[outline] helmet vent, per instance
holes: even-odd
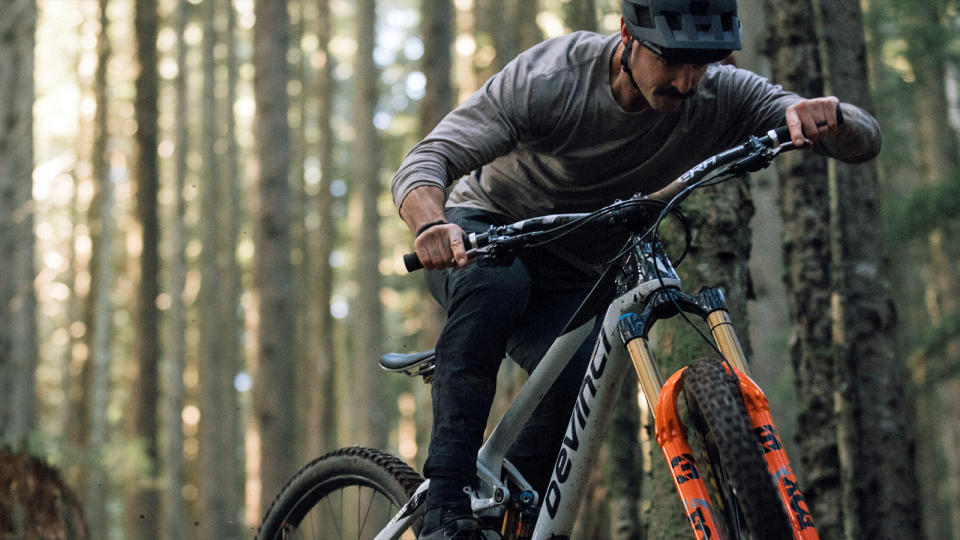
[[[649,28],[654,28],[655,26],[650,10],[649,6],[634,6],[635,8],[636,19],[639,26]]]
[[[669,28],[674,31],[682,30],[682,24],[681,17],[680,13],[671,11],[662,11],[661,13],[664,17],[667,23]]]
[[[727,32],[732,30],[733,26],[733,21],[735,16],[734,12],[726,12],[721,15],[721,23],[723,31]]]
[[[709,11],[710,3],[705,1],[691,1],[689,5],[691,14],[697,16],[708,15]]]

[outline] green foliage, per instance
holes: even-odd
[[[916,238],[921,238],[936,228],[943,227],[946,223],[956,222],[960,216],[960,170],[956,170],[952,175],[938,184],[917,186],[905,196],[888,200],[884,212],[884,220],[887,238],[891,245],[895,246]]]
[[[913,356],[914,369],[920,369],[922,376],[919,382],[922,388],[928,385],[936,385],[947,379],[960,377],[960,365],[952,361],[950,355],[946,354],[948,345],[960,336],[960,311],[955,311],[945,318],[938,324],[919,337],[916,351]],[[922,369],[917,363],[922,359]]]

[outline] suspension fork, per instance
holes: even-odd
[[[721,530],[713,513],[708,490],[694,459],[687,435],[687,430],[677,414],[676,403],[682,387],[680,383],[683,369],[676,372],[665,384],[649,347],[648,331],[657,320],[673,316],[681,310],[701,316],[708,323],[716,345],[724,356],[738,371],[745,372],[747,368],[745,357],[731,322],[722,293],[719,289],[706,289],[694,298],[677,290],[664,292],[672,296],[653,297],[642,313],[625,315],[620,321],[620,330],[638,377],[639,383],[655,420],[656,439],[670,468],[673,481],[684,506],[691,527],[696,538],[708,538],[713,532]]]
[[[626,346],[651,411],[656,411],[657,399],[663,386],[664,380],[649,347],[648,335],[650,330],[656,321],[672,317],[682,311],[700,316],[707,322],[716,345],[724,357],[736,370],[746,374],[750,373],[743,351],[732,324],[722,291],[716,287],[702,290],[697,296],[691,296],[676,290],[667,290],[653,295],[641,313],[628,313],[621,318],[619,327],[622,339]]]
[[[797,540],[815,540],[819,538],[807,505],[774,424],[766,396],[749,375],[749,368],[733,326],[720,289],[705,289],[696,297],[690,297],[678,291],[673,292],[672,310],[659,310],[654,300],[640,315],[628,314],[621,319],[620,330],[638,377],[640,385],[654,418],[656,439],[671,469],[674,482],[685,508],[695,536],[707,538],[708,531],[719,531],[710,503],[710,495],[694,461],[685,426],[678,416],[676,405],[682,386],[683,367],[664,382],[649,347],[648,331],[657,320],[675,315],[678,307],[684,311],[699,315],[707,322],[716,345],[738,378],[751,426],[761,442],[769,474],[774,478]]]

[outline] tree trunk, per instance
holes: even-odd
[[[580,30],[597,32],[597,17],[595,0],[579,0],[567,2],[563,6],[563,12],[565,24],[571,31],[576,31]]]
[[[309,433],[304,428],[309,421],[311,395],[315,387],[314,362],[309,343],[311,306],[315,302],[310,291],[309,272],[314,263],[309,245],[307,222],[307,200],[306,161],[309,154],[307,135],[311,93],[308,51],[303,48],[306,26],[307,6],[299,1],[292,4],[291,45],[290,55],[291,69],[291,88],[296,89],[291,96],[290,124],[291,134],[291,166],[290,179],[292,194],[291,237],[294,278],[294,290],[301,293],[295,296],[296,323],[294,348],[297,374],[297,436],[298,463],[303,463],[317,456],[308,442]]]
[[[380,448],[386,447],[388,430],[387,408],[383,404],[383,378],[376,361],[381,353],[383,326],[380,299],[381,280],[379,266],[380,258],[379,217],[377,202],[382,190],[379,176],[380,148],[374,120],[378,92],[377,88],[378,74],[373,58],[373,38],[375,34],[376,0],[359,0],[358,12],[365,15],[357,18],[356,34],[358,43],[356,59],[356,83],[354,123],[357,135],[353,161],[355,193],[361,212],[361,224],[355,241],[356,257],[355,275],[358,285],[354,334],[355,379],[362,398],[364,417],[359,419],[357,443]]]
[[[509,61],[514,56],[538,43],[543,40],[543,35],[537,23],[537,16],[540,11],[540,0],[511,0],[514,4],[514,10],[515,16],[512,23],[516,33],[516,51],[506,60]]]
[[[843,538],[842,490],[837,445],[837,424],[833,412],[835,387],[831,288],[830,219],[826,159],[808,152],[794,152],[779,159],[780,203],[784,226],[784,258],[787,299],[792,329],[791,350],[800,408],[797,445],[800,459],[801,484],[822,538]],[[767,49],[770,53],[774,78],[788,89],[807,96],[823,96],[823,82],[811,4],[807,1],[767,0],[768,34]]]
[[[97,225],[91,228],[91,234],[94,238],[91,260],[91,292],[88,298],[92,303],[91,324],[88,329],[90,348],[90,365],[83,370],[88,373],[89,383],[84,385],[86,392],[84,396],[90,429],[86,439],[86,449],[96,457],[91,461],[86,474],[86,484],[83,488],[88,527],[92,537],[106,537],[108,528],[107,503],[108,483],[101,452],[107,440],[107,410],[110,388],[110,370],[112,359],[111,339],[113,335],[113,301],[112,288],[114,283],[113,238],[115,231],[113,186],[108,165],[107,145],[108,141],[108,101],[107,66],[111,53],[108,35],[107,0],[99,0],[100,32],[98,36],[98,56],[95,77],[96,112],[95,121],[95,138],[92,158],[94,180],[97,184],[97,199],[90,209],[98,214],[92,218]]]
[[[206,519],[201,520],[199,529],[202,537],[239,538],[240,499],[234,490],[223,488],[232,484],[238,465],[236,456],[235,413],[237,406],[234,388],[235,365],[236,359],[227,354],[227,340],[232,341],[235,316],[224,317],[225,312],[234,311],[223,306],[232,302],[224,278],[234,251],[221,244],[224,226],[223,212],[225,197],[223,186],[225,180],[220,165],[222,151],[218,151],[222,135],[218,128],[217,85],[215,49],[219,40],[217,30],[218,4],[231,8],[229,2],[210,1],[202,5],[203,37],[202,41],[203,81],[201,105],[203,167],[201,171],[202,182],[200,187],[202,252],[201,261],[201,287],[199,293],[200,335],[200,399],[201,415],[199,427],[200,507]]]
[[[909,179],[924,186],[944,186],[956,174],[959,162],[956,133],[949,125],[946,65],[949,56],[951,31],[943,2],[909,2],[902,6],[898,5],[908,44],[907,56],[916,79],[916,135],[919,145],[919,175],[908,175]],[[960,427],[957,421],[955,392],[959,384],[956,378],[940,380],[925,374],[937,372],[937,365],[951,366],[960,364],[960,340],[954,337],[935,353],[914,354],[913,361],[920,364],[915,371],[919,377],[917,422],[919,433],[941,431],[941,437],[922,436],[918,441],[918,472],[922,494],[925,528],[929,537],[947,537],[960,529],[960,464],[955,445]],[[955,255],[957,249],[956,228],[939,222],[926,234],[926,243],[917,259],[906,258],[902,272],[914,276],[918,265],[929,278],[923,281],[924,312],[916,314],[921,329],[937,328],[958,317],[958,274]],[[908,339],[911,344],[917,343],[915,332]]]
[[[259,164],[259,204],[256,227],[255,287],[259,293],[259,347],[254,382],[254,411],[260,437],[261,505],[263,511],[296,467],[295,436],[295,398],[288,389],[295,376],[293,352],[294,304],[290,255],[290,213],[291,197],[289,185],[290,137],[287,122],[289,69],[286,58],[289,42],[289,24],[286,1],[256,0],[255,5],[256,24],[254,30],[255,95],[257,116],[256,134]]]
[[[750,349],[746,329],[748,325],[746,305],[750,293],[748,263],[750,251],[750,236],[749,223],[754,210],[745,181],[737,180],[714,188],[685,202],[682,209],[689,220],[693,233],[692,245],[686,259],[678,269],[684,283],[684,290],[692,293],[705,286],[721,287],[724,291],[733,325],[742,330],[737,334],[748,357]],[[645,498],[650,498],[651,505],[649,517],[642,520],[647,528],[647,538],[689,538],[690,529],[661,451],[656,445],[652,445],[652,482],[643,488]],[[678,369],[695,359],[707,355],[717,356],[713,349],[684,321],[678,317],[659,323],[655,333],[655,351],[664,377],[669,377]],[[682,237],[677,234],[669,234],[668,254],[676,258],[682,248]],[[652,424],[645,428],[652,434]]]
[[[34,52],[37,10],[35,0],[6,1],[0,9],[0,157],[0,232],[0,317],[0,371],[4,374],[0,379],[0,444],[26,445],[28,435],[36,428],[36,410],[35,373],[37,358],[36,298],[33,286],[34,276],[34,207],[32,197],[33,146]]]
[[[847,538],[904,538],[914,536],[921,530],[913,462],[913,435],[907,427],[907,403],[905,397],[905,365],[895,354],[893,341],[896,324],[880,236],[878,182],[876,165],[853,166],[832,162],[830,182],[834,254],[833,258],[839,301],[835,303],[836,336],[839,355],[836,402],[840,423],[839,447],[844,487],[844,524]],[[831,91],[842,100],[859,104],[868,110],[872,108],[866,69],[866,53],[859,1],[852,0],[829,2],[817,0],[813,4],[821,11],[825,56],[823,60]]]
[[[425,94],[421,102],[419,114],[419,135],[425,137],[453,107],[455,93],[452,82],[453,57],[452,50],[455,33],[455,15],[452,3],[448,0],[425,0],[421,6],[421,31],[424,41],[424,55],[422,59],[422,70],[426,78]],[[417,465],[421,466],[427,455],[432,417],[430,390],[428,385],[415,383],[413,389],[415,400],[414,416],[417,448]],[[415,279],[422,300],[420,318],[424,325],[417,348],[428,349],[434,346],[441,330],[445,315],[440,305],[433,301],[422,279]],[[480,49],[487,45],[491,45],[489,34],[482,34],[481,23],[487,15],[492,13],[488,6],[499,3],[501,8],[504,0],[488,0],[475,3],[476,37]],[[479,79],[484,71],[474,58],[474,67]],[[503,17],[502,9],[496,13]]]
[[[641,425],[638,400],[638,384],[632,377],[628,377],[622,384],[606,436],[606,444],[608,448],[608,462],[605,476],[608,498],[607,502],[609,519],[604,521],[610,525],[603,535],[615,540],[637,540],[643,537],[642,527],[639,516],[643,459],[639,439]]]
[[[236,37],[237,17],[233,2],[225,2],[226,13],[225,39],[226,43],[226,98],[222,104],[222,112],[225,144],[223,190],[225,203],[221,204],[220,217],[223,225],[220,229],[224,260],[221,277],[223,298],[219,305],[221,311],[220,344],[222,355],[229,377],[228,400],[222,413],[223,427],[228,434],[224,446],[224,459],[230,463],[224,467],[227,475],[224,479],[226,486],[233,485],[228,505],[236,518],[243,507],[246,478],[245,469],[245,416],[241,411],[238,390],[233,384],[235,376],[246,372],[245,350],[244,346],[245,320],[241,299],[243,293],[241,271],[236,254],[241,235],[244,175],[240,171],[240,154],[236,131],[236,118],[233,105],[237,102],[237,89],[239,78]]]
[[[135,112],[137,124],[136,138],[138,148],[137,173],[137,212],[141,229],[140,278],[137,303],[137,370],[133,402],[133,435],[143,445],[147,466],[144,476],[138,482],[128,508],[128,526],[132,537],[145,539],[156,538],[159,533],[158,524],[159,494],[156,487],[158,448],[158,430],[157,407],[158,403],[159,317],[156,302],[159,292],[159,234],[157,210],[158,180],[157,152],[158,136],[158,103],[159,92],[156,43],[158,32],[158,20],[155,3],[149,0],[136,0],[135,28],[140,71],[136,80]]]
[[[475,80],[474,87],[479,87],[506,64],[514,54],[513,37],[510,32],[511,26],[508,21],[507,0],[475,0],[474,5],[474,37],[477,42],[477,49],[474,55],[473,64]],[[437,28],[438,31],[446,31],[450,32],[454,30],[452,17],[448,29]],[[426,1],[423,5],[424,14],[429,9],[435,9]],[[434,18],[439,18],[434,14],[430,15]],[[434,5],[439,2],[433,0]],[[433,53],[440,54],[440,50]]]
[[[317,93],[318,103],[317,120],[319,132],[318,152],[320,171],[320,182],[314,202],[318,225],[315,242],[310,243],[316,250],[311,267],[311,286],[315,302],[316,321],[312,333],[312,347],[316,364],[319,390],[311,392],[311,403],[312,419],[308,428],[313,434],[310,438],[316,446],[317,453],[329,451],[337,446],[336,381],[336,354],[334,346],[334,325],[330,308],[334,275],[330,262],[330,256],[336,243],[336,227],[332,210],[333,196],[330,189],[335,172],[333,157],[334,136],[332,125],[334,84],[332,55],[329,48],[331,37],[330,0],[318,0],[318,32],[319,50],[323,60],[317,75]]]

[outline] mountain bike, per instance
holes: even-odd
[[[664,218],[676,216],[685,223],[677,207],[691,192],[767,167],[778,154],[796,148],[785,126],[706,159],[657,193],[618,201],[593,212],[536,217],[468,235],[469,255],[480,265],[508,264],[518,251],[583,230],[625,233],[629,240],[604,269],[598,281],[529,377],[478,453],[476,478],[470,490],[471,507],[489,538],[569,538],[618,388],[633,367],[654,418],[656,441],[662,450],[695,539],[815,539],[819,536],[774,424],[766,397],[751,377],[720,288],[705,288],[693,295],[682,291],[680,279],[658,233]],[[413,539],[420,530],[428,481],[398,459],[377,449],[354,447],[337,450],[306,465],[285,486],[269,508],[258,531],[258,538],[336,538]],[[603,322],[546,491],[538,494],[504,455],[546,391],[602,316]],[[714,356],[697,359],[664,379],[648,344],[649,331],[658,320],[691,313],[707,322]],[[418,353],[384,355],[379,362],[385,370],[431,379],[435,358],[432,350]],[[404,257],[409,270],[420,267],[414,253]]]

